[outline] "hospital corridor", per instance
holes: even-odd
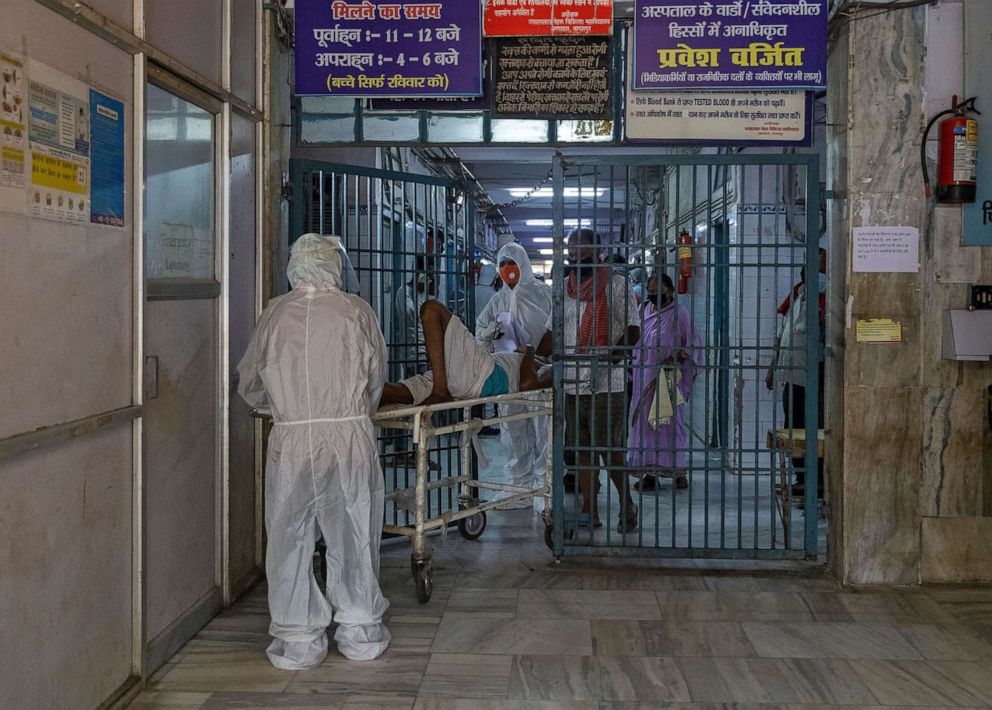
[[[992,707],[992,78],[990,0],[0,0],[0,402],[0,710],[216,710],[222,708],[465,710],[779,710]]]

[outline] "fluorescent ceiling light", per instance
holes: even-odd
[[[525,197],[551,198],[554,194],[553,188],[547,187],[543,187],[536,190],[532,188],[510,188],[509,191],[514,198]],[[564,197],[580,197],[585,198],[600,197],[606,192],[606,188],[570,187],[565,187],[563,190]]]
[[[536,237],[532,239],[532,242],[537,243],[553,243],[553,237]]]
[[[525,221],[526,226],[535,227],[553,227],[555,222],[551,219],[529,219]],[[576,227],[580,225],[587,226],[591,224],[591,220],[565,219],[564,222],[564,227]]]
[[[551,249],[540,249],[539,252],[540,255],[545,256],[553,255],[555,250]]]

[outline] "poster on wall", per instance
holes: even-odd
[[[118,227],[125,227],[125,108],[123,102],[95,90],[90,90],[91,144],[91,180],[90,223]]]
[[[295,13],[295,90],[297,95],[317,95],[383,97],[412,97],[479,96],[482,92],[482,56],[481,3],[462,0],[440,0],[436,2],[382,2],[378,0],[297,0]]]
[[[28,129],[28,88],[26,72],[23,62],[10,55],[0,52],[0,211],[24,212],[24,192],[26,185]]]
[[[609,37],[558,37],[554,38],[524,37],[493,40],[493,73],[492,108],[494,115],[501,117],[534,118],[609,119],[613,117],[612,87],[612,43]]]
[[[485,37],[528,36],[580,36],[612,34],[613,20],[613,0],[486,0],[483,24]]]
[[[826,87],[827,0],[636,0],[634,20],[634,90],[671,89],[817,89]]]
[[[31,175],[28,191],[28,210],[30,216],[75,224],[88,224],[90,220],[90,145],[89,88],[84,84],[37,62],[30,62],[29,67],[29,131]]]

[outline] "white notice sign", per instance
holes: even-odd
[[[894,226],[873,226],[871,227],[856,227],[853,231],[853,271],[877,273],[890,272],[915,273],[919,271],[919,231],[917,227]]]
[[[634,91],[631,86],[633,74],[631,61],[628,56],[627,90],[625,94],[625,138],[629,141],[684,141],[708,143],[718,141],[755,143],[764,142],[776,144],[801,143],[807,139],[807,109],[805,92],[800,90],[766,91],[747,90],[727,91]]]

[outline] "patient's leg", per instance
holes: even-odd
[[[445,331],[452,315],[438,300],[428,300],[421,306],[421,319],[427,353],[433,376],[433,387],[431,395],[424,400],[421,404],[430,404],[452,401],[448,388],[447,374],[445,364],[444,347]]]

